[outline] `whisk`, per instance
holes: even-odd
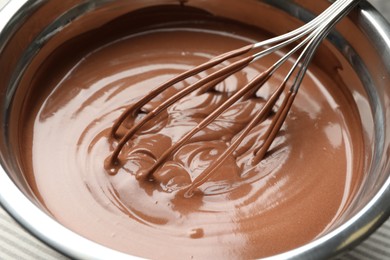
[[[283,124],[290,109],[312,58],[319,45],[338,21],[344,17],[358,4],[359,0],[337,0],[325,10],[325,11],[308,23],[288,33],[220,55],[173,78],[167,82],[157,87],[141,99],[127,108],[112,126],[111,135],[118,138],[117,131],[128,117],[136,117],[143,107],[165,90],[186,79],[216,66],[224,66],[216,71],[179,91],[148,113],[138,122],[131,126],[119,141],[113,152],[105,161],[105,168],[113,175],[121,166],[118,156],[126,143],[146,124],[176,102],[195,91],[202,93],[206,92],[231,75],[263,57],[291,45],[295,44],[289,51],[271,66],[233,94],[212,113],[205,118],[194,128],[186,134],[157,159],[152,167],[137,174],[137,178],[149,178],[187,142],[197,133],[208,125],[236,102],[241,99],[251,98],[281,66],[294,54],[298,57],[291,67],[280,86],[274,91],[261,109],[255,115],[239,135],[221,155],[214,161],[187,187],[187,194],[191,194],[193,190],[205,183],[230,154],[235,150],[254,127],[263,121],[275,106],[282,93],[286,92],[265,134],[264,142],[253,151],[253,162],[257,163],[262,160]],[[226,65],[225,61],[242,56],[256,49],[257,52]],[[287,84],[291,84],[288,89]]]

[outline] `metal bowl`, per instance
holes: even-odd
[[[1,125],[0,152],[1,163],[0,176],[0,201],[3,207],[23,226],[41,240],[64,254],[74,258],[101,259],[131,259],[135,258],[97,244],[78,235],[60,224],[48,214],[31,191],[23,175],[18,154],[20,147],[17,134],[19,122],[15,120],[28,90],[28,85],[21,84],[33,78],[35,70],[55,49],[66,41],[92,30],[134,10],[135,3],[139,8],[163,4],[176,5],[183,4],[203,8],[207,11],[222,16],[239,20],[248,18],[238,12],[230,13],[219,7],[228,1],[216,0],[211,1],[191,0],[133,0],[131,9],[128,1],[120,0],[75,0],[61,1],[35,0],[12,1],[0,11],[0,121]],[[364,132],[365,154],[365,174],[363,182],[353,201],[341,220],[331,229],[306,245],[273,257],[279,259],[289,258],[306,259],[319,259],[333,256],[358,244],[384,222],[390,214],[390,109],[390,27],[377,11],[367,2],[362,1],[357,9],[341,22],[324,43],[325,49],[345,61],[360,81],[360,86],[347,85],[358,108]],[[311,19],[330,3],[325,0],[311,1],[269,0],[258,1],[264,8],[250,15],[252,23],[260,27],[265,24],[267,17],[276,17],[272,24],[265,29],[274,34],[283,33]],[[88,22],[99,16],[99,24]],[[228,0],[240,4],[253,0],[238,1]],[[348,83],[349,78],[342,79]]]

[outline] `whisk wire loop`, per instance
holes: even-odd
[[[270,124],[264,135],[263,141],[254,149],[252,164],[257,164],[263,159],[280,130],[288,114],[311,61],[319,45],[339,21],[344,17],[357,5],[360,0],[336,0],[332,5],[310,22],[288,33],[223,54],[212,59],[207,62],[182,73],[153,90],[146,96],[127,108],[112,126],[111,135],[118,138],[117,131],[128,117],[135,117],[144,106],[168,88],[186,79],[218,65],[222,67],[196,82],[182,89],[148,113],[138,122],[133,125],[120,140],[111,155],[106,160],[105,164],[110,173],[115,173],[115,168],[120,167],[119,155],[124,146],[145,124],[182,98],[196,91],[205,92],[235,73],[265,56],[280,50],[292,44],[297,44],[265,71],[257,76],[221,103],[215,111],[202,120],[199,124],[186,134],[157,159],[153,166],[145,171],[138,173],[137,178],[149,178],[187,142],[197,133],[208,125],[236,102],[241,99],[247,99],[256,94],[259,90],[279,68],[295,55],[299,54],[282,82],[266,101],[264,105],[230,144],[225,151],[185,188],[185,196],[190,196],[197,188],[203,184],[217,171],[213,171],[221,166],[224,160],[235,151],[244,139],[256,125],[264,121],[275,107],[285,90],[287,85],[291,85],[273,116]],[[245,57],[226,65],[225,61],[243,56]],[[249,52],[257,49],[261,50],[248,56]]]

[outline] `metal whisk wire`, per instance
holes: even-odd
[[[264,72],[257,76],[231,96],[212,113],[204,119],[194,128],[179,140],[159,158],[151,168],[138,174],[137,178],[148,178],[183,145],[202,129],[206,127],[234,103],[241,99],[247,99],[254,95],[273,74],[277,70],[293,55],[301,51],[282,83],[275,91],[240,134],[216,160],[186,188],[188,197],[198,187],[207,181],[211,176],[215,169],[219,167],[223,162],[239,145],[254,127],[265,119],[275,105],[284,91],[288,82],[294,76],[293,82],[284,98],[269,127],[265,134],[265,141],[254,150],[253,164],[262,160],[283,124],[301,84],[314,53],[322,41],[339,20],[346,16],[361,0],[336,0],[331,6],[318,16],[308,23],[288,33],[226,53],[216,57],[205,63],[184,72],[158,87],[137,102],[131,105],[126,109],[112,126],[111,135],[117,138],[117,131],[128,117],[135,117],[144,106],[162,92],[174,85],[201,72],[221,64],[230,59],[238,57],[256,49],[260,49],[258,52],[233,62],[203,78],[191,85],[184,88],[166,100],[129,129],[121,139],[111,155],[106,159],[105,168],[114,175],[120,165],[118,157],[124,146],[145,124],[182,98],[197,90],[200,93],[204,93],[228,77],[247,66],[251,63],[294,43],[298,44],[283,56]]]

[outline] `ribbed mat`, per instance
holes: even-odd
[[[68,259],[39,241],[24,230],[0,207],[0,260],[33,260],[37,259],[48,260],[57,260]],[[354,249],[336,258],[339,260],[384,260],[390,259],[390,220],[389,220],[368,239]],[[390,19],[390,0],[370,0],[370,2],[378,8],[386,17]],[[0,10],[6,1],[7,0],[0,0]]]
[[[368,239],[352,250],[337,258],[337,259],[342,260],[354,260],[352,259],[361,260],[365,259],[370,260],[383,260],[390,259],[390,218]]]
[[[0,259],[9,260],[13,259],[22,260],[27,260],[38,259],[47,260],[68,259],[47,246],[38,240],[28,233],[23,229],[0,207]]]

